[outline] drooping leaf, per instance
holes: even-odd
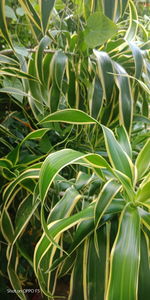
[[[0,161],[0,168],[5,168],[10,169],[12,166],[12,162],[10,160],[3,158],[1,158]]]
[[[49,115],[42,120],[41,119],[40,123],[57,122],[61,122],[73,124],[91,124],[96,123],[96,120],[88,115],[84,112],[80,110],[72,109],[64,109],[66,110],[61,110],[53,113]]]
[[[140,78],[142,74],[143,64],[143,57],[140,49],[135,43],[131,42],[129,44],[130,48],[131,48],[135,63],[135,76],[138,80]]]
[[[58,173],[59,172],[66,166],[75,163],[84,163],[94,168],[102,168],[107,167],[111,172],[111,168],[104,158],[103,159],[100,155],[94,154],[86,154],[70,149],[66,149],[55,152],[49,155],[44,162],[40,171],[40,178],[39,182],[40,192],[41,201],[44,202],[48,192],[48,190],[53,180]]]
[[[132,163],[130,159],[120,145],[116,139],[112,131],[106,127],[102,125],[103,130],[104,134],[106,147],[110,161],[111,161],[113,167],[129,177],[131,180],[132,182],[133,174],[133,167]]]
[[[130,23],[128,29],[126,33],[125,38],[128,42],[130,42],[134,40],[137,32],[138,26],[138,16],[136,7],[133,1],[129,1],[130,17]]]

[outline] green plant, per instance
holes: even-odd
[[[47,300],[57,293],[57,283],[59,278],[66,278],[70,282],[69,299],[114,299],[147,299],[149,288],[148,252],[149,244],[149,155],[149,97],[150,93],[149,78],[149,35],[148,28],[144,28],[144,18],[139,18],[133,1],[60,1],[15,1],[13,8],[15,13],[19,4],[24,12],[23,19],[27,16],[26,37],[21,36],[18,32],[17,43],[13,33],[17,21],[8,22],[7,12],[4,8],[5,4],[9,6],[11,2],[2,0],[0,4],[0,26],[2,35],[9,48],[0,51],[0,83],[1,122],[0,126],[1,136],[1,151],[0,168],[2,201],[1,206],[1,245],[2,268],[0,277],[6,289],[11,284],[20,299],[26,299],[22,287],[39,287]],[[130,282],[125,279],[130,276]]]
[[[100,297],[108,299],[137,299],[147,298],[147,292],[149,288],[148,279],[149,270],[148,265],[148,247],[150,219],[149,210],[149,187],[150,183],[149,170],[150,161],[149,156],[150,140],[148,140],[136,158],[134,165],[132,161],[132,150],[126,130],[122,127],[117,128],[118,142],[111,130],[102,125],[109,162],[97,153],[83,153],[70,149],[66,149],[50,154],[42,165],[32,166],[32,169],[26,171],[8,186],[4,194],[5,204],[2,214],[2,233],[10,244],[9,269],[9,274],[12,282],[14,274],[12,268],[11,261],[15,247],[16,240],[41,202],[41,224],[44,232],[36,246],[34,254],[34,269],[41,289],[46,296],[52,297],[55,287],[57,277],[72,272],[69,299],[75,299],[77,295],[81,299],[96,299]],[[29,195],[21,203],[16,216],[16,226],[15,232],[8,211],[15,190],[18,184],[23,184],[28,179],[28,189],[31,184],[30,177],[35,178],[39,177],[39,184],[35,185],[34,202]],[[99,123],[92,118],[79,110],[65,110],[49,116],[49,122],[60,121],[72,123],[70,116],[81,124]],[[47,198],[51,184],[54,180],[54,186],[58,180],[60,186],[66,183],[65,192],[62,198],[54,205],[52,210],[48,210],[48,202],[52,201],[50,194]],[[78,164],[90,171],[78,175],[76,182],[62,178],[69,172],[64,172],[62,177],[57,174],[71,164]],[[14,287],[16,286],[17,278],[15,278]]]

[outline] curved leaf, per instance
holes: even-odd
[[[84,160],[89,164],[87,165],[96,168],[103,168],[108,167],[109,171],[111,168],[104,158],[103,159],[100,155],[94,154],[85,154],[74,150],[68,149],[64,149],[51,154],[47,157],[42,166],[40,172],[39,186],[40,192],[41,201],[44,202],[48,192],[48,190],[54,178],[58,173],[61,169],[70,164],[77,163],[81,163],[81,159],[83,164]]]
[[[130,159],[117,141],[112,131],[106,127],[102,125],[102,129],[103,129],[106,147],[110,161],[111,162],[113,167],[118,170],[120,171],[131,179],[132,182],[133,176],[133,167],[132,163]]]
[[[53,113],[49,115],[39,122],[39,123],[56,122],[61,122],[73,124],[90,124],[97,123],[99,124],[95,119],[91,117],[87,114],[84,112],[80,110],[72,109],[64,109],[66,110],[61,110]]]

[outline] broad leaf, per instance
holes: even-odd
[[[87,25],[84,33],[85,41],[88,47],[93,48],[102,44],[105,42],[114,35],[117,31],[117,26],[108,18],[100,12],[97,12],[93,14],[87,19]]]

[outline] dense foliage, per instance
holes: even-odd
[[[150,242],[150,196],[149,192],[150,184],[150,134],[149,130],[150,72],[150,21],[148,9],[141,13],[141,4],[137,5],[137,1],[129,0],[115,1],[93,0],[31,0],[0,0],[0,97],[1,111],[0,136],[1,220],[0,249],[1,270],[0,277],[1,290],[10,300],[10,294],[5,294],[8,288],[15,289],[17,299],[27,299],[31,296],[25,293],[25,289],[40,289],[44,299],[51,299],[55,295],[59,296],[58,284],[62,278],[67,284],[68,300],[96,300],[100,299],[111,300],[148,300],[150,292],[149,246]]]

